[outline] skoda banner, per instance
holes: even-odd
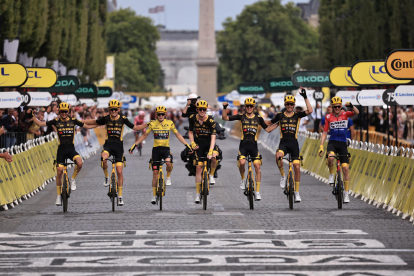
[[[414,103],[414,86],[412,85],[406,85],[402,86],[399,86],[395,89],[394,96],[396,102],[400,105],[413,105]]]
[[[291,77],[281,77],[279,78],[272,78],[267,81],[267,85],[269,89],[269,92],[282,92],[294,90],[298,89],[299,87],[294,86],[292,82]]]
[[[57,75],[55,71],[53,69],[49,68],[37,68],[33,67],[31,68],[27,68],[27,72],[28,78],[25,84],[20,87],[25,88],[49,88],[55,85],[55,84],[57,80]]]
[[[371,60],[373,61],[360,61],[354,64],[351,69],[351,76],[353,81],[357,84],[365,86],[391,85],[398,84],[405,84],[411,82],[410,80],[397,80],[392,78],[387,72],[385,68],[385,61]]]
[[[263,83],[243,83],[238,85],[237,90],[240,94],[261,94],[266,93],[266,85]]]
[[[383,92],[384,94],[385,89],[375,89],[371,90],[362,90],[358,93],[357,97],[357,100],[361,106],[380,106],[384,105],[382,98]]]
[[[23,65],[16,63],[1,63],[0,66],[0,87],[19,87],[24,84],[27,80],[27,73],[26,69]]]
[[[385,63],[386,67],[385,67],[388,74],[395,79],[414,79],[414,50],[396,50],[391,52],[386,59]]]
[[[27,105],[30,106],[48,106],[52,101],[52,95],[48,92],[26,92],[30,95],[31,99],[29,104]]]
[[[332,85],[329,78],[329,71],[297,71],[292,75],[292,79],[293,85],[297,86],[298,87],[302,86],[303,87],[312,87],[316,88],[321,87],[331,87]]]
[[[97,98],[98,93],[98,89],[96,85],[92,84],[81,84],[78,88],[74,93],[75,96],[79,99],[93,99]]]
[[[98,93],[97,97],[111,97],[113,93],[113,91],[111,87],[98,87]]]
[[[73,92],[77,90],[80,84],[80,83],[79,79],[75,76],[59,76],[55,85],[47,89],[48,92],[55,93],[68,93],[73,94]]]
[[[65,94],[63,95],[58,95],[58,98],[62,101],[67,103],[71,105],[76,105],[77,101],[77,99],[75,95],[73,94]]]
[[[22,102],[22,95],[18,92],[14,92],[16,91],[12,92],[0,92],[0,108],[16,108],[20,106]]]
[[[337,87],[354,87],[359,86],[352,80],[351,75],[351,66],[338,66],[331,70],[329,77],[332,84]]]
[[[359,103],[357,100],[357,96],[359,92],[360,91],[338,91],[335,96],[337,96],[341,98],[343,103],[350,102],[354,105],[359,105]]]

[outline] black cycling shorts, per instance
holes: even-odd
[[[80,157],[79,153],[76,151],[74,145],[59,145],[58,147],[56,160],[57,164],[61,164],[62,165],[64,164],[66,159],[69,159],[74,162],[74,159],[78,157]]]
[[[239,146],[239,154],[238,159],[246,159],[248,154],[251,158],[253,160],[260,159],[260,152],[259,154],[257,143],[249,142],[244,142],[243,144],[242,140]]]
[[[123,143],[111,142],[106,141],[103,147],[103,148],[102,152],[106,152],[110,155],[108,156],[114,156],[115,158],[115,162],[118,163],[123,162],[123,158],[124,154]]]
[[[288,139],[282,139],[276,152],[281,151],[284,153],[284,156],[288,154],[289,153],[291,153],[292,160],[299,160],[299,154],[300,154],[298,141],[296,139],[290,138]]]
[[[159,164],[155,163],[160,161],[165,160],[169,157],[171,161],[169,162],[173,163],[173,157],[172,155],[169,147],[153,147],[152,152],[152,170],[159,170]]]
[[[197,145],[200,147],[195,151],[196,153],[196,157],[197,161],[200,157],[202,158],[207,157],[208,153],[210,149],[210,141],[206,141],[208,142],[199,142]],[[218,148],[216,144],[213,149],[213,153],[216,153],[218,156]]]
[[[339,158],[341,164],[344,163],[350,164],[349,163],[348,152],[347,148],[347,144],[346,142],[338,141],[329,141],[328,143],[327,150],[327,154],[329,154],[332,152],[338,155],[342,155]]]

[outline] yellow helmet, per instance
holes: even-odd
[[[284,103],[295,103],[296,101],[294,96],[292,95],[286,95],[284,101]]]
[[[254,99],[250,97],[248,98],[246,98],[244,102],[245,105],[256,105],[256,103]]]
[[[111,100],[108,105],[109,108],[120,108],[120,102],[117,100]]]
[[[331,104],[333,105],[338,104],[342,104],[342,99],[339,97],[336,96],[331,99]]]
[[[59,111],[69,111],[69,107],[68,103],[64,102],[61,102],[59,105]]]
[[[166,107],[162,106],[158,106],[156,109],[156,113],[160,113],[158,112],[162,113],[166,113],[167,112]]]
[[[208,103],[206,101],[202,100],[201,100],[197,102],[196,107],[199,108],[208,108]]]

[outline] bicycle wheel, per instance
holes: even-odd
[[[208,177],[206,172],[204,173],[203,190],[203,209],[206,210],[207,210],[207,203],[208,187]]]
[[[115,210],[116,196],[117,198],[116,189],[116,184],[117,186],[116,180],[115,173],[112,173],[111,176],[111,193],[112,209],[113,213]]]
[[[249,201],[250,209],[253,210],[254,208],[254,197],[253,193],[254,191],[254,187],[253,187],[254,185],[251,171],[249,174],[249,192],[248,190],[249,196]]]
[[[158,186],[158,190],[157,195],[159,199],[160,212],[162,209],[162,201],[163,195],[162,197],[163,191],[163,176],[161,171],[160,174]]]
[[[292,211],[293,210],[294,196],[294,183],[292,171],[290,171],[289,174],[289,192],[288,196],[289,200],[289,207]]]
[[[68,185],[66,172],[65,174],[63,174],[62,192],[61,194],[62,200],[63,212],[67,212],[68,206],[68,196],[67,189]]]
[[[337,185],[336,196],[338,205],[338,209],[342,209],[343,197],[343,183],[341,178],[341,174],[339,173],[338,172],[337,181]]]

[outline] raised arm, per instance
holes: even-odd
[[[350,102],[348,102],[344,105],[347,107],[353,108],[352,109],[352,110],[354,113],[354,115],[358,115],[359,113],[358,107],[357,109],[354,105],[353,107],[353,104]]]
[[[273,124],[267,127],[265,130],[266,131],[269,133],[278,127],[280,125],[277,123],[275,124]],[[267,121],[264,122],[267,123]]]
[[[229,120],[227,112],[228,102],[223,102],[223,105],[222,118],[224,121],[228,121]]]
[[[304,98],[307,109],[308,110],[305,110],[306,115],[312,114],[313,113],[313,109],[307,97],[306,90],[302,87],[300,87],[299,90],[299,94]]]
[[[37,125],[41,127],[46,126],[46,122],[42,122],[38,120],[35,116],[33,116],[33,120]]]

